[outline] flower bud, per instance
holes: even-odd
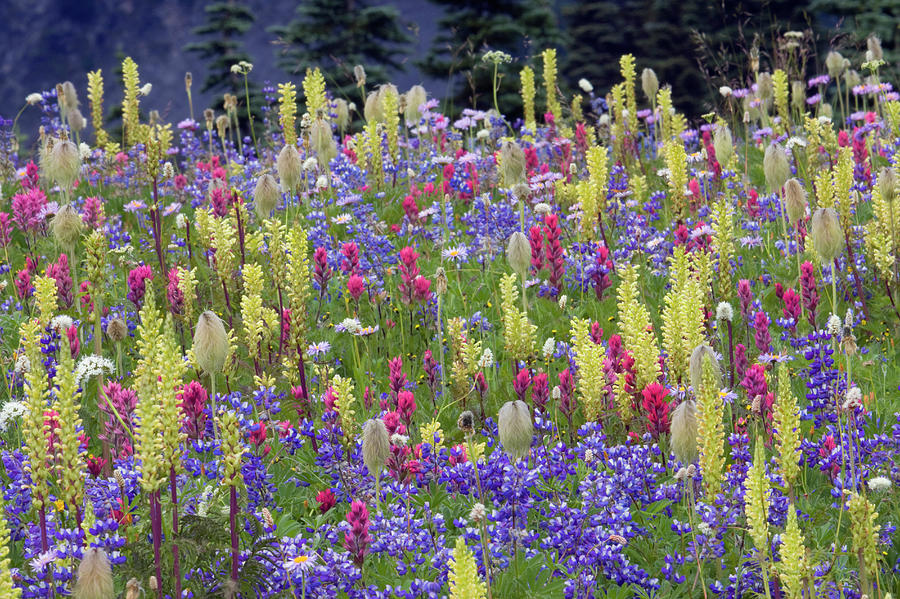
[[[77,572],[77,579],[72,596],[76,599],[113,599],[115,595],[111,566],[104,550],[96,547],[91,547],[85,551]]]
[[[510,236],[507,248],[507,259],[513,270],[523,278],[527,272],[531,258],[531,249],[530,244],[526,236],[520,231],[516,231]]]
[[[504,449],[514,462],[528,453],[532,442],[533,428],[528,406],[520,400],[506,402],[500,409],[498,419],[498,425],[499,439]]]
[[[871,60],[883,60],[883,52],[880,38],[873,33],[867,39],[867,52],[871,54]]]
[[[716,358],[715,353],[709,345],[701,344],[694,349],[690,358],[690,362],[689,367],[691,384],[694,391],[695,395],[699,392],[703,374],[704,362],[710,362],[717,381],[721,379],[721,374],[718,362]]]
[[[726,165],[730,161],[734,151],[733,139],[730,130],[727,126],[716,126],[713,136],[713,144],[717,160],[720,165]]]
[[[771,74],[767,72],[757,74],[757,94],[758,98],[764,101],[770,100],[773,96],[774,88],[773,80]]]
[[[316,119],[312,124],[309,131],[309,141],[310,147],[316,154],[319,166],[324,169],[328,166],[332,159],[337,156],[337,149],[331,128],[328,122],[323,119]]]
[[[826,68],[829,75],[832,79],[838,78],[843,72],[846,67],[843,56],[838,51],[832,51],[827,54],[825,61]]]
[[[383,420],[379,419],[371,419],[366,422],[363,428],[362,439],[362,450],[364,462],[369,472],[373,476],[378,476],[385,465],[390,449],[390,442],[388,432]]]
[[[895,171],[890,167],[884,167],[879,171],[878,181],[879,191],[882,198],[889,204],[895,199],[896,193],[897,180]]]
[[[80,104],[74,84],[70,81],[65,81],[61,86],[62,95],[59,99],[60,102],[64,107],[67,113],[77,109]]]
[[[261,220],[268,218],[277,205],[281,197],[281,191],[275,178],[270,173],[266,173],[258,178],[254,191],[253,199],[255,204],[254,209],[258,218]]]
[[[516,184],[525,182],[526,178],[526,161],[524,152],[520,146],[514,141],[507,141],[502,146],[499,155],[499,173],[504,186],[511,187]]]
[[[803,81],[794,80],[791,85],[791,99],[792,107],[801,114],[805,112],[806,104],[806,86]]]
[[[822,258],[824,262],[831,263],[843,249],[844,241],[838,214],[833,208],[818,208],[813,215],[811,222],[811,234],[815,250]]]
[[[86,125],[86,120],[81,112],[78,108],[74,108],[68,113],[67,118],[70,127],[74,132],[79,132],[85,129]]]
[[[435,287],[435,293],[439,296],[446,294],[448,287],[448,280],[445,269],[442,267],[438,267],[435,273],[434,279]]]
[[[656,74],[654,70],[650,68],[645,68],[642,72],[641,81],[642,85],[642,89],[647,99],[653,101],[659,89],[659,82]]]
[[[785,185],[785,207],[790,222],[793,226],[805,216],[807,207],[807,194],[804,188],[796,178],[790,178]]]
[[[63,189],[68,189],[76,179],[80,171],[81,165],[80,153],[74,143],[68,140],[56,140],[51,150],[46,154],[44,167],[48,176]]]
[[[82,234],[84,227],[83,220],[76,210],[70,205],[66,205],[60,209],[51,221],[51,229],[54,236],[59,245],[69,250],[73,249]]]
[[[279,153],[276,163],[276,167],[282,188],[289,193],[293,193],[299,185],[301,179],[302,167],[302,162],[299,154],[296,148],[292,145],[285,145]]]
[[[697,434],[698,426],[696,414],[696,404],[694,400],[686,400],[679,404],[672,413],[670,430],[671,434],[671,448],[677,459],[683,464],[689,464],[697,460]]]
[[[228,337],[222,320],[212,311],[205,311],[200,316],[197,323],[193,340],[193,351],[196,362],[204,372],[212,376],[223,371],[229,348]]]
[[[426,103],[427,99],[427,93],[423,86],[419,85],[415,85],[406,93],[405,119],[408,124],[414,124],[419,122],[420,114],[419,107]]]
[[[380,110],[378,95],[378,91],[372,91],[367,95],[364,107],[364,117],[367,123],[373,122],[383,122],[383,115]]]
[[[366,73],[363,65],[359,64],[355,66],[353,70],[357,85],[357,87],[363,87],[366,83]]]
[[[786,152],[779,144],[772,144],[767,147],[764,157],[763,166],[767,184],[770,192],[778,192],[784,185],[791,173],[790,166]]]

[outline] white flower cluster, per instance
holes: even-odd
[[[115,365],[110,359],[95,355],[89,355],[82,358],[77,365],[74,372],[78,385],[80,386],[89,379],[96,376],[101,376],[115,372]]]
[[[23,402],[17,401],[8,401],[0,409],[0,432],[5,432],[11,423],[16,420],[26,412],[26,406]]]

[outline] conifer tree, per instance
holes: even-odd
[[[209,60],[209,69],[201,88],[200,92],[215,91],[230,92],[240,97],[244,96],[244,85],[242,77],[232,72],[231,67],[241,61],[252,62],[240,39],[251,27],[255,19],[250,9],[240,2],[230,0],[210,3],[205,8],[206,22],[193,30],[193,34],[209,38],[188,44],[185,49]]]
[[[244,75],[231,68],[240,63],[252,63],[251,57],[244,48],[244,44],[241,39],[253,25],[255,18],[251,10],[243,3],[232,0],[212,2],[205,7],[206,22],[193,30],[193,34],[207,38],[202,41],[189,43],[185,46],[186,50],[197,54],[202,58],[208,60],[208,70],[199,91],[204,92],[212,91],[220,92],[212,106],[221,111],[224,104],[224,94],[229,93],[237,97],[238,104],[238,119],[242,128],[247,128],[247,92],[249,91],[250,109],[257,127],[262,122],[260,109],[263,99],[258,86],[253,84],[252,79],[248,79],[246,90]]]
[[[293,75],[301,75],[309,68],[319,67],[325,78],[328,90],[335,96],[354,103],[362,111],[361,96],[354,73],[354,66],[363,65],[366,75],[366,90],[370,91],[376,86],[389,81],[389,71],[404,71],[403,57],[407,54],[411,40],[396,8],[388,5],[375,5],[367,0],[310,0],[297,4],[295,19],[286,25],[270,27],[270,31],[278,36],[278,65]]]
[[[515,116],[521,113],[518,72],[527,64],[539,67],[541,61],[531,61],[545,49],[560,47],[562,40],[555,12],[548,0],[429,0],[433,3],[446,8],[446,15],[439,21],[440,29],[427,56],[419,64],[422,71],[433,77],[448,80],[447,109],[456,114],[463,108],[475,106],[484,111],[492,107],[493,65],[482,62],[483,53],[490,50],[505,52],[514,60],[500,67],[499,110],[507,116]]]

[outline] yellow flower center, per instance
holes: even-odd
[[[309,557],[305,555],[299,555],[293,559],[294,563],[301,564],[306,563],[304,562],[308,561]]]

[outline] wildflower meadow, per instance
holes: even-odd
[[[121,85],[99,70],[26,97],[21,114],[40,115],[40,131],[20,131],[17,120],[0,121],[0,353],[4,375],[0,400],[0,598],[271,598],[798,598],[886,599],[900,592],[900,373],[895,339],[900,331],[900,97],[880,75],[884,63],[876,37],[864,52],[801,65],[789,52],[767,65],[751,52],[747,87],[719,89],[717,109],[694,122],[678,111],[670,88],[632,54],[620,57],[621,80],[603,96],[584,78],[573,96],[559,91],[556,50],[546,49],[517,74],[522,114],[507,117],[497,110],[498,67],[510,58],[497,50],[480,58],[494,76],[479,109],[450,110],[422,87],[368,86],[364,64],[354,69],[355,101],[334,95],[321,71],[311,67],[292,81],[262,86],[262,110],[248,111],[249,95],[226,95],[224,111],[195,107],[190,77],[165,117],[141,107],[150,90],[132,59],[124,58]],[[121,94],[121,128],[107,125],[103,94]],[[240,61],[231,72],[246,82],[254,65]]]

